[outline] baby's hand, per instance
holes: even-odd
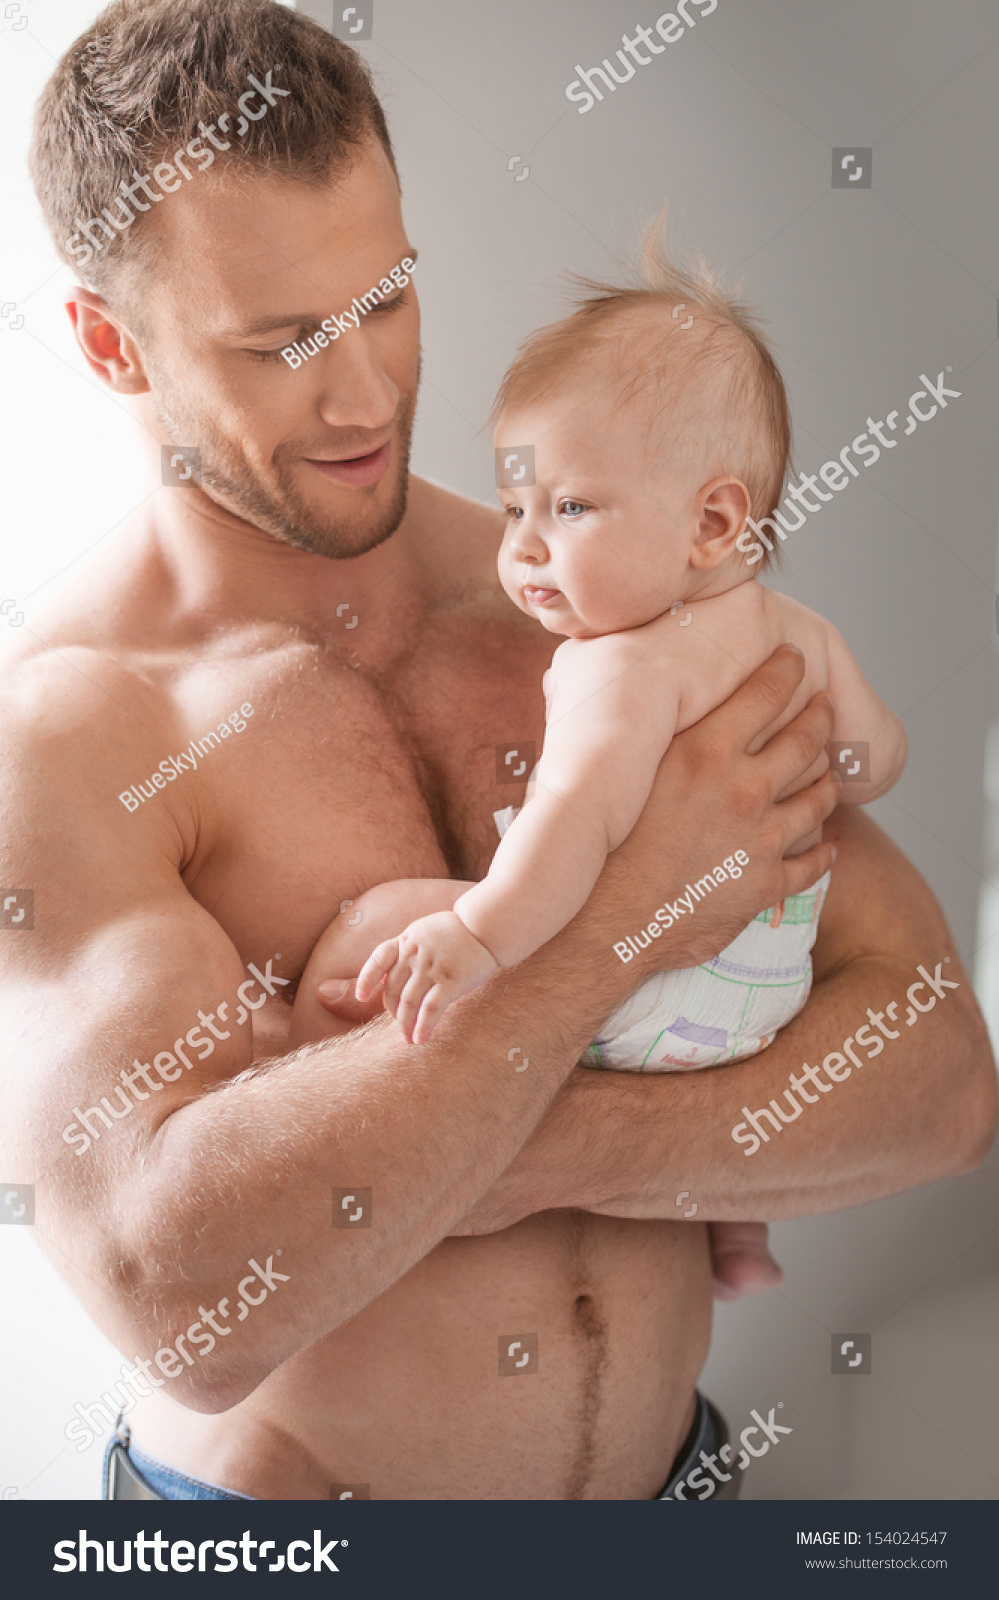
[[[498,967],[498,963],[484,946],[467,930],[455,912],[443,911],[413,921],[399,936],[379,944],[364,965],[356,981],[355,998],[362,1003],[375,995],[380,985],[384,984],[383,1001],[410,1043],[426,1044],[445,1009],[462,995],[480,986]]]

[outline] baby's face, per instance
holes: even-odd
[[[635,628],[660,615],[684,595],[691,573],[687,557],[697,533],[696,478],[678,466],[674,472],[650,460],[643,407],[613,408],[606,388],[569,389],[552,402],[499,417],[495,442],[499,451],[533,445],[536,482],[498,489],[509,520],[499,558],[499,577],[512,600],[556,635],[585,638]]]

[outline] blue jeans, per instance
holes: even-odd
[[[145,1455],[132,1444],[129,1426],[120,1415],[116,1429],[108,1441],[104,1457],[103,1498],[156,1498],[166,1500],[198,1500],[247,1501],[254,1498],[186,1475]],[[153,1494],[125,1494],[112,1492],[117,1477],[122,1471],[120,1458],[122,1454],[127,1458],[129,1483],[134,1480]],[[119,1459],[113,1463],[112,1457],[117,1454]]]

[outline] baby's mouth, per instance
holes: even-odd
[[[522,590],[526,603],[531,606],[540,607],[550,603],[561,596],[557,589],[545,588],[524,585]]]

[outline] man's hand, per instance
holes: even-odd
[[[822,693],[755,754],[751,749],[786,710],[804,675],[804,659],[794,647],[782,646],[721,706],[675,738],[664,757],[643,814],[625,843],[612,853],[577,925],[586,921],[590,938],[598,931],[603,948],[648,921],[656,907],[739,848],[750,858],[741,878],[726,885],[725,895],[713,896],[628,965],[624,993],[653,971],[691,968],[718,954],[759,911],[809,887],[830,867],[835,853],[829,843],[818,843],[800,855],[788,855],[820,827],[837,805],[839,787],[829,774],[826,748],[833,724],[833,707]]]
[[[360,1004],[371,1000],[383,985],[384,1007],[393,1015],[409,1044],[427,1044],[442,1013],[457,999],[477,988],[499,968],[494,956],[471,934],[454,911],[441,911],[411,922],[400,935],[379,944],[365,963],[356,981],[355,996]]]

